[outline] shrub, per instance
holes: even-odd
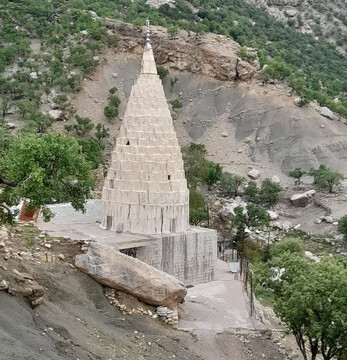
[[[182,108],[183,105],[182,104],[178,99],[174,100],[171,100],[170,103],[172,105],[173,109],[178,109]]]
[[[159,76],[160,79],[164,79],[169,73],[169,70],[162,66],[157,66],[157,72]]]

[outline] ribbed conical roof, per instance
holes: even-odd
[[[143,234],[156,234],[181,232],[189,227],[189,194],[185,177],[182,157],[161,81],[158,76],[152,49],[148,44],[144,51],[141,67],[141,72],[131,92],[123,120],[112,156],[111,163],[104,185],[102,199],[102,227],[120,232],[127,232]]]

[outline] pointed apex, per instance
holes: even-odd
[[[150,39],[150,23],[148,18],[146,21],[146,48],[151,48]]]

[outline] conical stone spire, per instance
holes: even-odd
[[[128,232],[142,234],[157,234],[181,232],[187,229],[189,225],[189,193],[184,173],[182,156],[163,89],[162,83],[157,74],[156,66],[151,45],[147,43],[143,55],[140,74],[131,92],[123,120],[112,156],[111,163],[104,185],[102,197],[102,218],[101,227],[119,232]]]

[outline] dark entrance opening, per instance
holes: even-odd
[[[107,222],[106,227],[108,230],[112,228],[112,216],[107,216]]]
[[[129,248],[131,249],[126,249],[120,250],[120,252],[126,255],[131,257],[136,258],[137,252],[137,248]]]

